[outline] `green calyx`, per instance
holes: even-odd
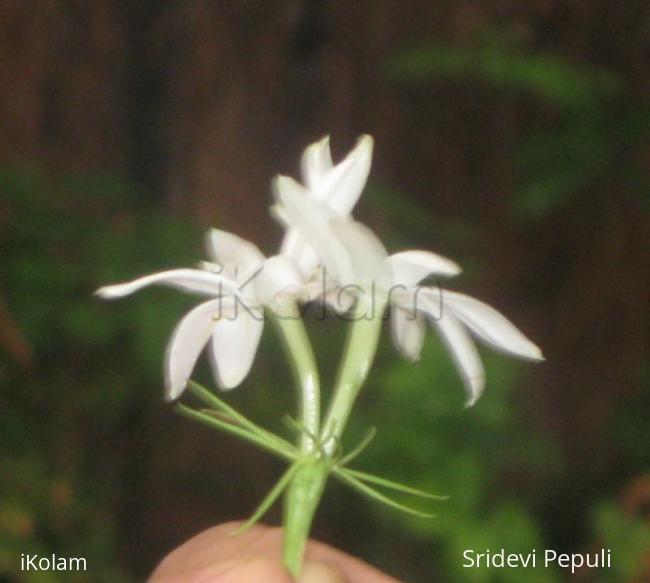
[[[410,507],[390,498],[373,486],[377,486],[400,493],[433,500],[445,500],[449,497],[431,494],[382,477],[349,468],[348,464],[356,459],[367,447],[377,433],[373,427],[358,445],[345,454],[339,443],[333,456],[326,455],[323,443],[331,438],[315,440],[316,446],[312,453],[305,453],[286,439],[257,425],[200,384],[190,380],[188,388],[198,399],[210,408],[198,410],[179,404],[175,407],[179,413],[210,427],[229,433],[242,439],[289,462],[289,466],[249,518],[233,535],[243,532],[259,521],[292,483],[297,474],[309,467],[313,473],[323,474],[323,482],[331,474],[352,489],[369,498],[398,510],[420,517],[429,518],[435,516]],[[297,421],[287,418],[287,422],[294,432],[304,433],[305,429]]]

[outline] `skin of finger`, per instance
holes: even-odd
[[[279,563],[265,558],[254,558],[249,560],[235,560],[193,568],[181,569],[175,572],[167,572],[152,576],[149,581],[156,581],[156,583],[250,583],[256,582],[273,583],[293,583],[293,579]]]
[[[260,574],[258,580],[270,583],[284,583],[292,580],[281,567],[282,529],[258,525],[237,536],[230,536],[242,523],[232,522],[209,529],[194,537],[170,553],[158,566],[147,583],[243,583],[247,579],[237,578],[237,569],[268,569],[273,566],[277,572]],[[361,561],[327,545],[310,540],[306,552],[306,560],[321,562],[340,572],[351,583],[399,583],[399,581],[383,573]],[[224,579],[227,575],[231,579]]]
[[[319,561],[305,560],[302,570],[298,578],[298,583],[350,583],[348,579],[344,576],[338,568],[333,565]]]
[[[235,566],[228,571],[220,575],[216,578],[210,576],[195,583],[246,583],[250,582],[279,583],[293,583],[293,579],[285,569],[278,562],[265,558],[254,558]]]

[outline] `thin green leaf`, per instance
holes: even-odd
[[[306,428],[304,424],[295,420],[288,414],[283,417],[283,421],[288,428],[293,431],[299,436],[303,436],[306,435],[312,442],[315,446],[321,449],[321,446],[318,437],[312,432]]]
[[[207,409],[203,408],[197,411],[202,413],[231,424],[237,426],[241,426],[240,422],[227,413],[221,411],[217,411],[213,409]]]
[[[184,416],[195,420],[206,425],[219,429],[248,441],[256,445],[261,448],[276,454],[285,459],[294,460],[296,456],[295,452],[291,446],[287,447],[281,446],[275,442],[255,434],[246,429],[218,419],[214,417],[194,410],[181,404],[177,404],[175,408],[177,412]]]
[[[376,429],[373,427],[371,427],[367,434],[355,448],[346,455],[339,460],[338,465],[341,466],[345,466],[353,460],[357,458],[367,447],[376,435]]]
[[[347,468],[344,470],[353,477],[363,481],[368,482],[382,486],[386,488],[412,495],[435,500],[444,501],[449,499],[449,496],[437,495],[433,494],[396,482],[370,474],[356,470]]]
[[[259,521],[283,492],[290,483],[299,467],[299,462],[291,465],[263,500],[248,520],[241,526],[230,534],[230,536],[235,536],[244,532],[250,528]]]
[[[195,381],[189,380],[188,385],[189,389],[203,402],[220,410],[234,419],[243,427],[263,438],[276,442],[279,446],[291,448],[292,446],[289,442],[261,427],[240,413],[235,409],[219,398],[213,393]]]
[[[334,473],[338,478],[362,494],[368,497],[386,505],[409,514],[424,518],[434,518],[434,514],[422,512],[402,504],[384,495],[350,475],[348,471],[344,469],[337,469]]]
[[[289,415],[287,414],[282,417],[282,421],[288,429],[296,433],[297,434],[301,434],[303,430],[302,426],[294,419]]]

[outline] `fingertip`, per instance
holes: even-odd
[[[341,571],[329,563],[321,561],[306,561],[303,566],[302,571],[298,579],[298,583],[349,583],[349,579],[343,575]]]

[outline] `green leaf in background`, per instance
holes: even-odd
[[[507,92],[519,92],[542,100],[563,110],[573,110],[596,107],[600,98],[614,95],[621,88],[618,79],[610,72],[583,64],[573,63],[558,55],[545,55],[527,48],[521,43],[489,30],[476,45],[458,46],[427,40],[415,43],[396,52],[386,63],[386,74],[389,80],[400,82],[431,80],[446,80],[478,81]]]
[[[593,547],[589,552],[596,552],[603,548],[611,550],[613,568],[599,571],[597,579],[598,583],[617,583],[623,581],[645,581],[650,573],[649,561],[650,557],[650,524],[644,515],[635,516],[618,505],[611,502],[605,502],[595,508],[594,513],[594,518],[596,538]],[[646,497],[648,496],[647,489],[649,485],[646,481]]]

